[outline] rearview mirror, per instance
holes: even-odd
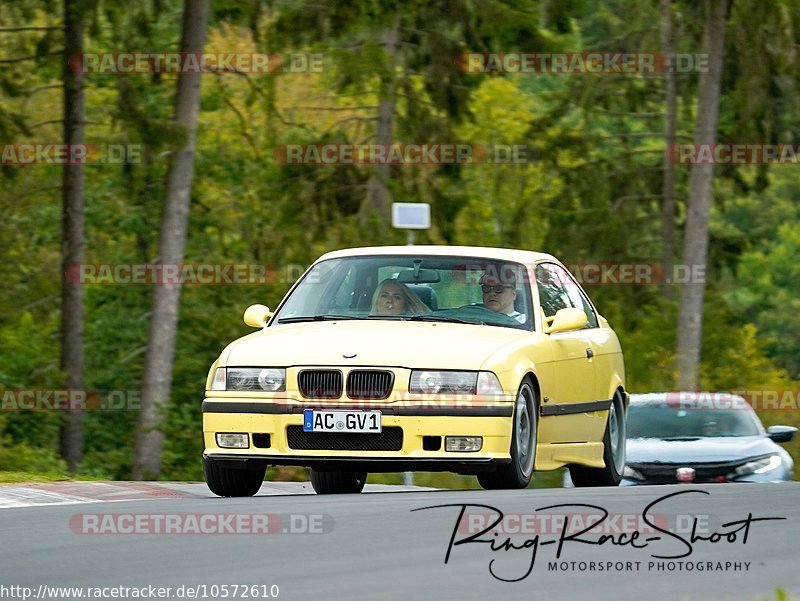
[[[768,437],[775,442],[788,442],[792,440],[797,431],[796,427],[781,425],[774,425],[767,428]]]
[[[397,281],[404,283],[436,283],[440,282],[440,275],[438,271],[431,269],[421,269],[415,274],[414,270],[400,271],[397,276]]]
[[[566,308],[558,310],[553,318],[546,318],[548,321],[553,319],[549,326],[545,321],[544,333],[548,334],[565,331],[575,330],[583,328],[588,322],[588,318],[583,310],[575,308]]]
[[[266,326],[267,322],[271,318],[273,314],[267,306],[259,304],[249,306],[244,313],[243,319],[245,324],[252,327],[258,327],[262,328]]]

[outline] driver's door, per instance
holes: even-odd
[[[591,339],[586,329],[551,333],[547,335],[553,358],[553,385],[551,390],[543,392],[540,408],[541,419],[539,432],[540,442],[582,442],[586,440],[592,422],[586,418],[586,404],[596,401],[595,370]],[[541,310],[546,324],[550,323],[558,310],[573,307],[568,289],[570,278],[562,267],[553,263],[542,263],[536,266],[535,275]]]

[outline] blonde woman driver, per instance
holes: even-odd
[[[382,281],[377,287],[373,296],[372,303],[371,313],[379,315],[417,314],[430,312],[430,309],[404,284],[392,278],[389,278]]]

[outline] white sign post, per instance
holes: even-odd
[[[430,229],[430,205],[427,203],[400,203],[396,202],[392,204],[392,224],[394,228],[408,230],[407,235],[407,243],[412,246],[414,242],[414,229]]]
[[[394,228],[407,230],[407,245],[414,245],[414,229],[430,229],[430,205],[427,203],[398,203],[396,202],[392,204],[392,224]],[[404,472],[404,484],[407,486],[413,486],[413,472]]]

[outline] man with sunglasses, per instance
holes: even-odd
[[[512,270],[503,270],[499,272],[487,271],[478,282],[481,288],[483,297],[483,306],[497,313],[502,313],[515,319],[520,323],[525,323],[526,315],[515,311],[514,303],[517,296],[516,287],[516,277]]]

